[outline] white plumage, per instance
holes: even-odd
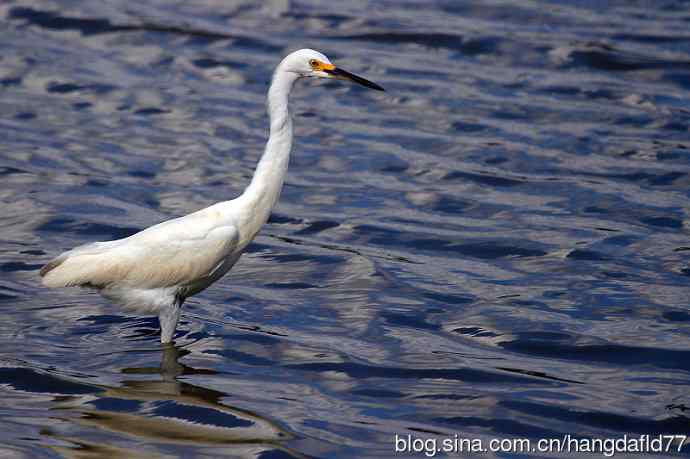
[[[157,224],[129,237],[112,241],[90,243],[63,253],[45,265],[40,272],[44,286],[50,287],[82,286],[98,289],[102,295],[123,305],[127,309],[143,313],[158,314],[161,326],[161,343],[172,342],[182,304],[186,298],[203,290],[229,271],[266,221],[279,196],[287,170],[292,141],[292,122],[288,109],[288,97],[295,81],[302,77],[313,77],[347,79],[374,89],[383,90],[379,86],[336,67],[322,54],[306,48],[288,55],[277,67],[269,90],[267,103],[270,120],[270,135],[264,152],[250,184],[241,196],[233,200],[218,203],[188,215]]]

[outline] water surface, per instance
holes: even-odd
[[[0,7],[0,195],[2,210],[0,241],[0,455],[10,457],[126,457],[393,458],[394,436],[491,438],[687,434],[690,430],[689,192],[690,178],[690,10],[686,2],[534,2],[466,1],[327,2],[125,1],[88,2],[47,0],[4,2]],[[292,99],[297,138],[285,190],[270,222],[229,276],[186,303],[174,348],[159,348],[156,318],[129,316],[92,292],[42,289],[36,273],[42,264],[61,251],[86,242],[123,237],[158,222],[238,195],[248,183],[268,132],[263,102],[273,68],[286,52],[303,47],[319,48],[338,64],[386,87],[386,94],[337,82],[301,82]]]

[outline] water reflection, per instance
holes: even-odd
[[[93,428],[127,438],[158,445],[170,444],[202,446],[215,445],[233,445],[224,451],[237,455],[249,454],[258,450],[273,449],[279,450],[293,457],[305,457],[284,446],[283,442],[293,439],[294,435],[276,423],[254,412],[233,407],[223,402],[227,395],[221,392],[178,380],[179,376],[217,374],[212,370],[191,368],[178,360],[189,352],[169,344],[162,349],[160,367],[124,368],[121,373],[128,375],[144,375],[159,376],[152,379],[135,379],[123,380],[121,386],[93,386],[101,391],[94,393],[56,397],[53,409],[59,412],[57,416],[66,417],[84,427]],[[82,439],[74,439],[52,434],[54,438],[73,443],[70,447],[60,446],[52,448],[69,457],[126,457],[128,450],[91,443]]]

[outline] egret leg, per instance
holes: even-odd
[[[172,339],[176,329],[179,319],[181,307],[181,302],[176,301],[169,306],[162,309],[159,313],[159,321],[161,329],[161,335],[160,339],[163,344],[172,342]]]

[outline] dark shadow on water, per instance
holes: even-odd
[[[39,393],[47,387],[58,388],[61,395],[56,398],[54,409],[72,411],[80,414],[72,421],[85,427],[92,427],[118,435],[137,438],[149,444],[207,445],[236,445],[239,454],[251,445],[263,445],[270,451],[278,451],[285,457],[299,458],[306,457],[282,444],[294,438],[293,434],[275,422],[256,413],[227,405],[223,401],[229,394],[179,380],[179,376],[211,375],[218,374],[214,370],[192,368],[178,361],[189,351],[170,345],[163,345],[161,351],[161,362],[159,367],[139,367],[122,369],[122,373],[137,378],[123,380],[120,386],[84,385],[51,377],[38,383],[35,374],[31,374],[32,385],[19,388]],[[23,369],[11,369],[0,373],[0,378],[15,380],[13,372],[29,370]],[[30,375],[21,375],[23,380]]]
[[[41,268],[42,265],[36,264],[28,264],[24,262],[8,262],[0,264],[0,272],[6,272],[29,271],[35,271]]]
[[[128,237],[138,232],[142,228],[126,227],[119,227],[98,223],[78,222],[73,219],[65,217],[60,217],[52,219],[38,227],[36,231],[43,232],[74,233],[89,236],[105,237],[111,239],[118,239]]]
[[[63,31],[72,30],[80,32],[83,36],[121,32],[153,32],[187,36],[206,41],[227,40],[232,39],[235,46],[259,50],[267,52],[279,52],[281,48],[266,42],[248,37],[208,30],[187,27],[170,24],[160,24],[143,21],[138,24],[116,24],[107,19],[93,18],[83,18],[64,16],[57,13],[26,7],[14,7],[8,12],[7,19],[14,20],[22,20],[28,24],[55,31]]]
[[[91,394],[99,391],[98,387],[69,380],[39,370],[28,368],[6,367],[0,369],[0,384],[7,385],[15,390],[34,393],[57,394]]]
[[[517,339],[499,344],[501,347],[510,351],[550,358],[586,362],[604,362],[610,365],[621,367],[634,366],[681,370],[690,373],[690,351],[612,344],[589,344],[579,345],[573,342],[572,337],[566,334],[551,334],[553,337],[541,332],[533,333],[524,332],[517,335]]]
[[[601,70],[614,71],[631,71],[651,69],[690,69],[690,60],[677,60],[663,59],[653,56],[619,49],[609,44],[597,42],[591,42],[584,45],[570,53],[570,57],[573,65],[582,65]]]
[[[540,257],[547,254],[542,245],[532,241],[520,241],[507,239],[483,240],[468,243],[460,239],[456,240],[430,234],[409,234],[392,228],[364,224],[355,227],[353,232],[355,236],[370,244],[388,247],[405,248],[413,247],[417,250],[437,253],[443,256],[453,256],[458,255],[481,259],[491,260],[512,257]]]
[[[403,44],[412,43],[425,46],[431,48],[444,48],[458,51],[464,55],[471,56],[494,53],[503,39],[496,37],[486,37],[470,38],[457,35],[442,33],[417,33],[395,32],[389,32],[387,33],[369,33],[339,37],[339,39],[384,43],[389,44]]]
[[[633,416],[616,414],[599,411],[583,411],[559,406],[547,405],[530,402],[513,400],[500,402],[501,406],[519,413],[534,416],[540,416],[547,419],[558,419],[587,426],[606,429],[615,426],[622,431],[634,434],[664,435],[687,434],[690,418],[683,416],[673,415],[659,419],[646,419]]]
[[[416,368],[388,367],[369,365],[352,362],[289,364],[284,367],[294,370],[321,373],[323,378],[328,373],[342,373],[357,379],[377,378],[392,379],[432,379],[454,381],[462,381],[466,383],[501,384],[535,384],[552,385],[554,381],[536,379],[515,374],[508,374],[513,372],[502,373],[466,367],[462,368]]]

